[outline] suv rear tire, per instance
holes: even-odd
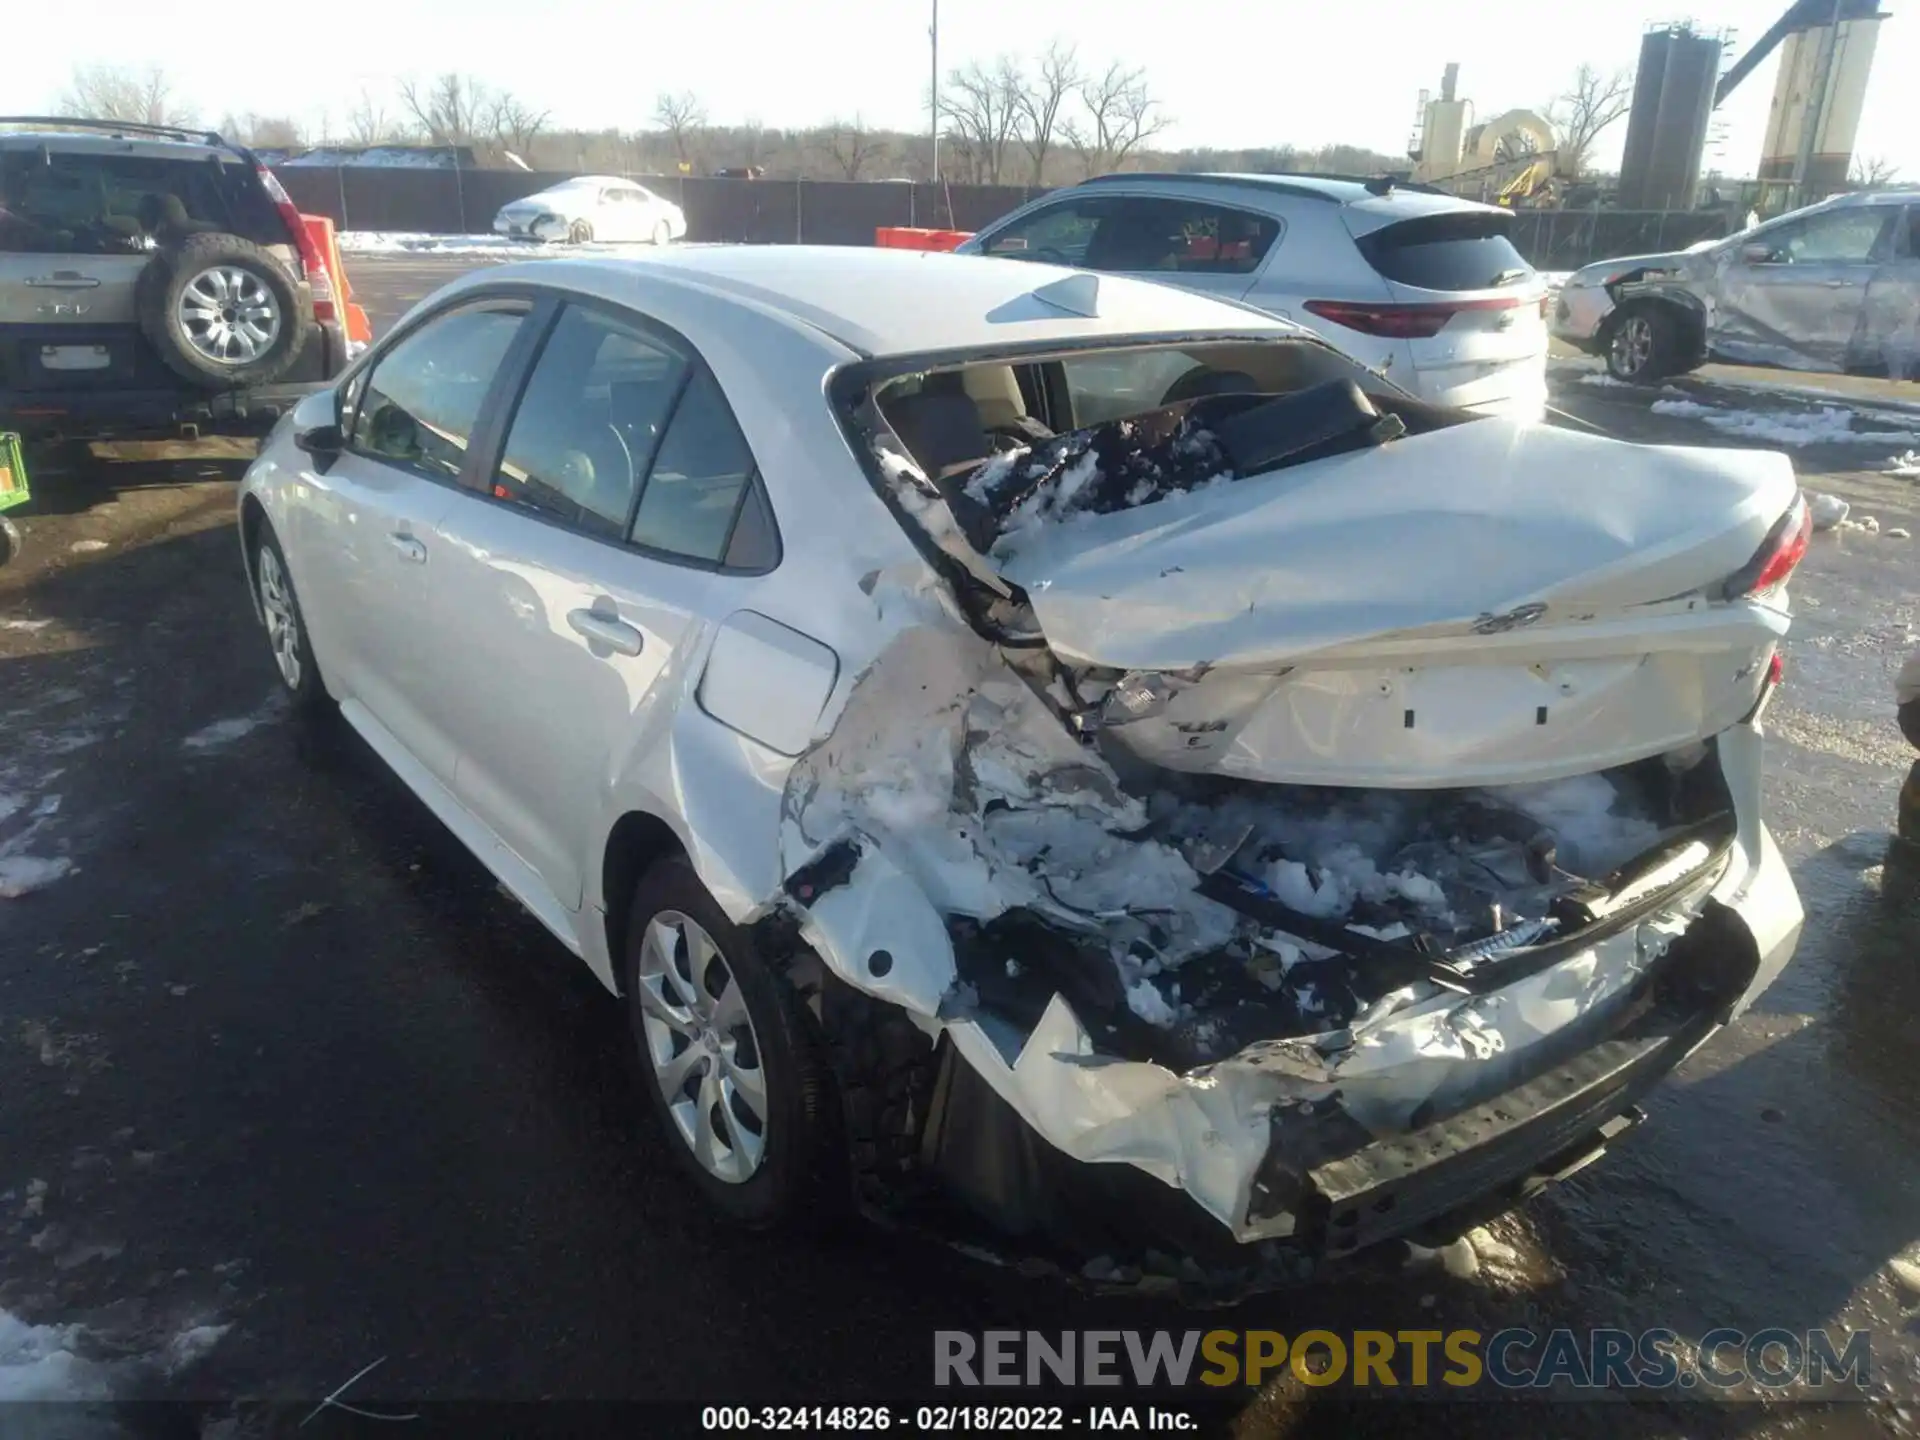
[[[231,234],[211,233],[189,236],[158,254],[136,283],[136,306],[141,330],[166,365],[183,378],[205,389],[227,390],[271,383],[292,365],[308,341],[314,321],[291,274],[268,250]]]

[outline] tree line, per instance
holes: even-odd
[[[645,175],[722,172],[823,180],[931,179],[935,170],[930,134],[872,127],[858,113],[804,128],[769,128],[752,119],[716,124],[695,93],[661,92],[642,126],[586,130],[555,125],[551,112],[471,75],[448,71],[429,78],[401,77],[387,93],[365,90],[340,112],[322,111],[304,121],[291,116],[225,112],[212,122],[222,135],[261,149],[429,145],[465,148],[484,166]],[[1142,67],[1086,61],[1074,45],[1056,41],[1030,59],[1012,55],[964,62],[944,75],[939,92],[939,176],[952,183],[1053,186],[1123,169],[1404,173],[1407,157],[1356,145],[1160,148],[1152,143],[1173,121]],[[65,113],[151,124],[193,125],[207,119],[162,69],[77,68],[60,103]],[[1575,178],[1589,171],[1595,141],[1629,110],[1632,76],[1580,64],[1565,91],[1543,108],[1559,133],[1558,172]],[[1883,160],[1856,156],[1852,183],[1864,189],[1890,184],[1898,172]]]

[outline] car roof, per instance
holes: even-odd
[[[1305,200],[1337,206],[1348,231],[1358,237],[1405,219],[1438,214],[1472,211],[1511,215],[1512,211],[1460,197],[1432,186],[1365,177],[1309,173],[1291,174],[1225,172],[1123,172],[1095,178],[1042,198],[1049,199],[1081,191],[1098,191],[1106,188],[1151,190],[1178,187],[1230,193],[1242,204],[1257,205],[1261,201]]]
[[[1305,334],[1298,327],[1255,310],[1168,286],[1023,261],[865,247],[724,245],[673,247],[656,256],[530,262],[479,272],[468,280],[566,285],[646,309],[634,281],[679,289],[675,311],[724,325],[727,315],[704,315],[700,300],[729,301],[731,308],[823,334],[849,350],[872,357],[1115,339],[1225,334],[1282,337]],[[1034,293],[1064,280],[1095,289],[1094,315],[1076,314]]]

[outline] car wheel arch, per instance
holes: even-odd
[[[239,521],[243,551],[243,563],[246,568],[249,593],[257,613],[259,609],[258,580],[255,558],[262,533],[272,533],[273,528],[264,503],[256,494],[249,492],[241,497]]]
[[[670,824],[656,814],[637,810],[623,813],[610,829],[601,856],[601,895],[608,955],[614,958],[613,971],[615,991],[624,995],[625,979],[617,957],[622,956],[634,892],[641,877],[661,860],[690,857],[686,844]]]

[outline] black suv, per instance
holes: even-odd
[[[0,139],[0,429],[72,438],[150,432],[275,414],[342,372],[349,357],[345,327],[327,262],[280,183],[249,151],[210,133],[113,121],[0,117]]]

